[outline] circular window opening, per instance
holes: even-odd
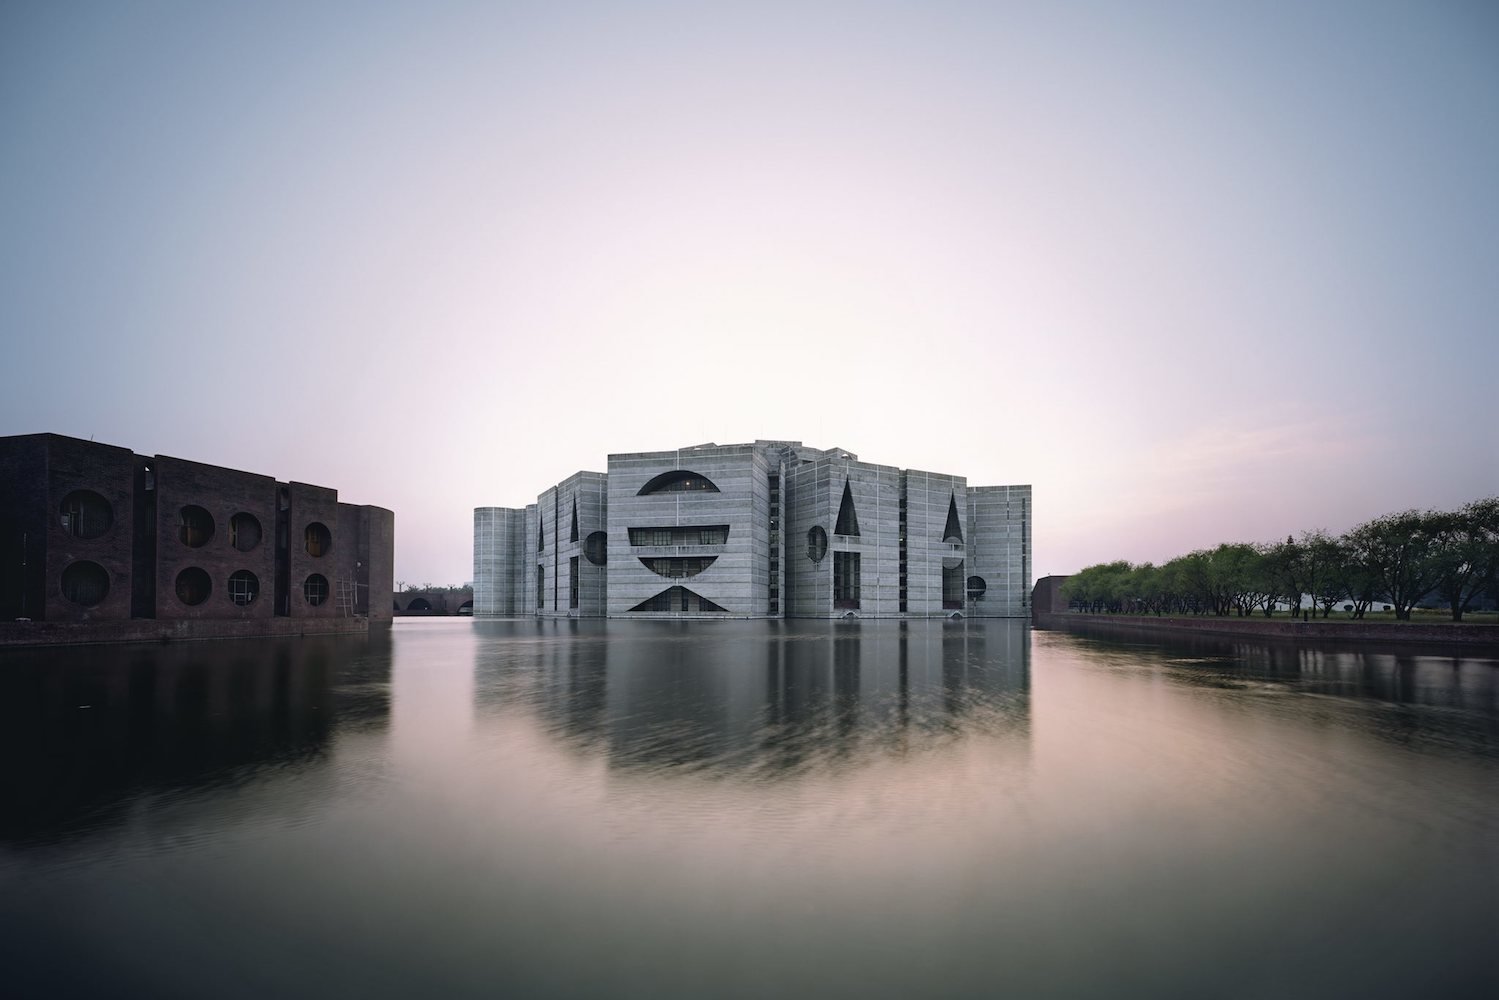
[[[258,595],[259,589],[258,577],[245,569],[232,573],[228,580],[229,597],[233,603],[239,606],[246,606],[254,602]]]
[[[202,547],[212,538],[215,528],[214,520],[207,510],[195,505],[181,507],[179,514],[179,540],[188,547]]]
[[[807,555],[812,562],[819,563],[826,555],[828,542],[826,531],[820,526],[814,526],[807,532]]]
[[[607,533],[602,531],[594,531],[587,536],[584,542],[584,555],[591,564],[602,566],[607,564]]]
[[[319,522],[312,522],[306,526],[304,534],[305,549],[310,556],[321,557],[331,550],[331,534],[326,526]]]
[[[63,530],[68,535],[84,539],[98,538],[112,527],[113,518],[111,505],[99,494],[90,490],[76,490],[66,495],[60,506],[60,519]]]
[[[211,580],[206,571],[198,567],[189,567],[178,574],[175,584],[175,592],[181,603],[190,606],[200,605],[209,598],[212,587]]]
[[[61,590],[64,598],[76,604],[86,607],[94,607],[103,601],[109,590],[109,574],[101,565],[90,561],[78,561],[66,566],[61,575]]]
[[[246,512],[239,512],[232,516],[230,522],[230,538],[231,544],[237,551],[248,552],[256,548],[262,540],[262,526],[256,517]]]
[[[304,598],[309,605],[318,606],[326,601],[329,593],[329,585],[327,579],[320,574],[312,574],[304,581],[302,589]]]
[[[981,599],[987,590],[987,585],[985,580],[980,576],[975,575],[967,577],[966,584],[967,594],[969,599],[976,600]]]

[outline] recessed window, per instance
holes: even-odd
[[[986,592],[987,588],[987,584],[983,577],[975,575],[968,577],[966,582],[967,594],[970,600],[978,600],[982,598]]]
[[[835,535],[856,536],[860,535],[859,527],[849,482],[846,480],[835,528]]]
[[[197,606],[206,601],[210,595],[212,587],[211,580],[206,571],[198,567],[189,567],[179,573],[175,582],[175,592],[180,602],[189,606]]]
[[[320,574],[311,574],[304,581],[302,589],[305,601],[312,606],[319,606],[327,600],[329,592],[329,584],[326,578]]]
[[[243,570],[232,573],[228,580],[228,591],[231,602],[239,606],[246,606],[254,602],[258,595],[259,585],[258,578],[251,572]]]
[[[944,529],[943,542],[963,543],[964,540],[954,493],[951,492],[949,509]]]
[[[861,556],[860,552],[838,551],[834,553],[833,594],[835,608],[852,610],[860,608],[861,592]]]
[[[966,580],[963,567],[963,560],[951,560],[955,565],[949,566],[945,564],[950,560],[945,560],[942,572],[942,585],[943,609],[962,609]]]
[[[253,550],[260,544],[262,537],[262,528],[258,519],[246,512],[240,512],[233,515],[230,520],[230,538],[231,544],[237,551],[246,552]]]
[[[215,528],[214,520],[207,510],[197,505],[186,505],[179,510],[179,540],[186,546],[196,548],[205,545],[213,536]]]
[[[61,574],[61,591],[64,598],[76,604],[86,607],[94,607],[103,601],[109,590],[109,574],[101,565],[90,561],[76,561],[67,566]]]
[[[657,493],[676,492],[720,492],[717,486],[704,476],[685,470],[675,470],[654,477],[643,486],[637,495],[643,496]]]
[[[331,549],[331,534],[326,526],[319,522],[312,522],[307,525],[304,532],[304,542],[306,551],[310,556],[319,557],[326,555]]]
[[[705,570],[717,560],[718,556],[706,557],[641,557],[640,562],[658,575],[670,578],[685,578],[694,576]]]
[[[590,563],[600,566],[607,565],[607,533],[602,531],[596,531],[589,534],[584,542],[584,555]]]
[[[820,526],[814,526],[807,532],[807,556],[813,563],[820,563],[826,555],[828,546],[827,532]]]
[[[630,545],[641,546],[690,545],[725,545],[729,532],[729,525],[709,525],[707,526],[681,526],[654,528],[629,528]]]
[[[68,535],[84,539],[98,538],[112,527],[113,517],[111,505],[98,493],[88,490],[76,490],[66,495],[60,506],[60,517],[63,530]]]

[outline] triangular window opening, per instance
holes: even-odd
[[[964,539],[961,529],[958,511],[956,504],[955,493],[950,495],[950,504],[942,541],[949,542],[963,543]]]
[[[574,497],[572,503],[570,541],[575,542],[579,541],[579,535],[578,518],[576,497]]]
[[[849,482],[846,480],[835,528],[835,534],[847,536],[859,536],[860,533]]]
[[[544,521],[538,514],[538,526],[537,551],[540,552],[544,550],[545,546]]]

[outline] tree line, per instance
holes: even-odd
[[[1360,619],[1374,603],[1389,604],[1398,619],[1409,620],[1416,604],[1434,597],[1450,609],[1452,620],[1459,622],[1477,599],[1486,594],[1499,597],[1499,496],[1474,501],[1454,511],[1407,511],[1380,516],[1336,537],[1319,528],[1272,544],[1228,543],[1182,555],[1160,566],[1119,561],[1089,566],[1066,580],[1061,592],[1074,609],[1092,612],[1271,616],[1280,604],[1305,617],[1318,612],[1325,619],[1340,605]],[[1299,610],[1303,595],[1310,595],[1315,607]]]

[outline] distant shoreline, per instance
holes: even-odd
[[[1041,629],[1108,628],[1128,631],[1239,636],[1278,640],[1298,640],[1370,642],[1383,644],[1480,647],[1499,652],[1499,625],[1460,623],[1429,624],[1400,622],[1314,621],[1304,622],[1298,619],[1204,616],[1162,616],[1127,614],[1100,614],[1036,611],[1033,618],[1034,626]]]

